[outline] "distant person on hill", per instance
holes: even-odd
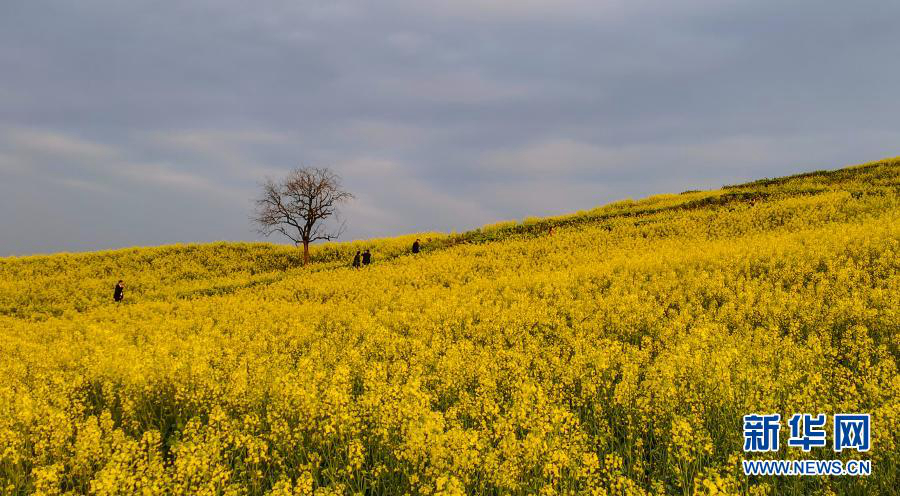
[[[362,255],[362,263],[365,267],[371,263],[371,254],[369,250],[367,249]]]
[[[552,225],[549,229],[548,234],[548,236],[553,236],[554,232],[554,228]]]
[[[412,247],[412,254],[416,254],[420,252],[420,240],[416,239],[413,244]]]
[[[122,280],[119,280],[116,285],[114,291],[114,296],[113,294],[114,301],[119,302],[123,301],[124,295],[124,284]]]
[[[358,249],[353,259],[352,266],[357,269],[360,268],[361,258],[361,254],[359,250]]]

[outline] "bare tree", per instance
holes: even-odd
[[[331,240],[336,238],[343,232],[343,223],[336,230],[329,230],[325,221],[333,216],[338,217],[337,207],[354,197],[350,193],[342,190],[341,177],[326,168],[315,168],[303,167],[292,170],[282,181],[276,182],[269,178],[263,185],[262,195],[256,200],[256,209],[253,221],[259,226],[258,231],[265,236],[278,232],[289,238],[298,246],[302,243],[304,251],[304,265],[309,262],[309,244],[318,240]]]

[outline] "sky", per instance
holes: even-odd
[[[250,220],[260,183],[299,166],[330,167],[356,198],[342,209],[346,240],[428,231],[459,231],[499,221],[572,212],[619,200],[831,168],[900,155],[900,1],[663,0],[335,0],[95,1],[1,0],[0,5],[0,256],[192,242],[261,239]]]

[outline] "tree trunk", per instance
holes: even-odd
[[[303,251],[304,249],[303,258],[303,264],[304,266],[308,264],[309,262],[309,241],[305,240],[303,242]]]

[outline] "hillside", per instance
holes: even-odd
[[[310,266],[300,267],[298,250],[278,245],[221,243],[0,259],[0,487],[9,493],[180,494],[583,494],[896,494],[900,476],[900,158],[841,169],[616,203],[566,216],[503,223],[460,234],[426,233],[395,238],[316,246]],[[745,477],[742,472],[742,415],[759,412],[810,413],[866,412],[872,414],[871,477]],[[777,458],[855,458],[860,453],[788,450]],[[348,266],[358,247],[372,248],[376,263],[359,271]],[[117,278],[127,280],[126,302],[113,305],[110,294]],[[422,254],[406,253],[416,236],[426,240]]]

